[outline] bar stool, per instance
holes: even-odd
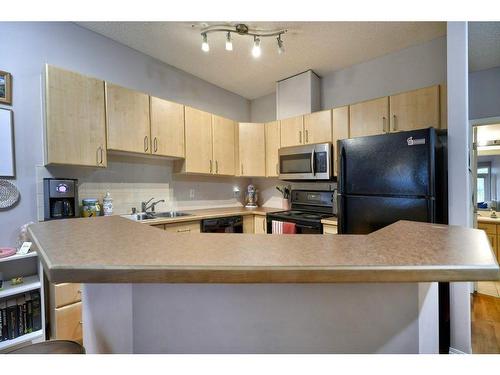
[[[85,349],[83,346],[76,342],[68,340],[52,340],[28,345],[12,351],[7,354],[85,354]]]

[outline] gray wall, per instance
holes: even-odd
[[[42,129],[41,73],[46,62],[51,64],[97,77],[154,95],[196,107],[237,120],[250,121],[250,101],[241,97],[113,41],[72,23],[0,23],[0,34],[2,38],[2,48],[0,69],[13,74],[13,102],[17,175],[13,183],[17,185],[21,193],[21,200],[15,208],[5,211],[0,211],[0,245],[13,245],[16,237],[17,227],[29,221],[35,221],[37,217],[36,187],[35,166],[43,163]],[[133,174],[148,168],[148,162],[139,163],[126,173]],[[116,178],[118,172],[108,168],[109,173]],[[228,199],[233,195],[228,185]]]
[[[469,74],[469,119],[476,119],[500,116],[500,67],[490,69],[481,71],[473,72]]]
[[[446,82],[446,37],[441,37],[431,41],[388,54],[384,56],[337,71],[322,77],[322,108],[327,109],[379,97]]]
[[[276,112],[276,95],[277,94],[273,93],[250,101],[250,117],[252,122],[266,122],[273,121],[277,119]]]

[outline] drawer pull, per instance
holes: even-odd
[[[177,232],[189,232],[192,230],[190,229],[178,229]]]
[[[78,324],[83,325],[83,322],[81,321],[78,322],[80,323]]]

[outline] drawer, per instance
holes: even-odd
[[[175,233],[199,233],[201,232],[200,227],[200,221],[194,221],[190,222],[187,222],[175,224],[166,224],[164,229],[168,232]]]
[[[61,283],[59,284],[54,284],[53,289],[54,297],[54,307],[58,308],[67,305],[77,302],[81,301],[81,284],[77,283]]]
[[[323,234],[338,234],[337,226],[324,224],[323,227]]]
[[[82,341],[82,305],[81,301],[76,303],[55,309],[55,321],[51,322],[55,325],[55,335],[52,339]]]
[[[266,218],[265,216],[255,215],[254,216],[254,233],[257,234],[265,234],[267,233],[267,229],[266,224],[267,226]]]
[[[150,225],[153,227],[163,230],[165,229],[165,225],[164,224],[160,224],[158,225]]]
[[[484,223],[479,222],[478,224],[478,228],[483,230],[492,235],[497,235],[497,226],[496,224]]]

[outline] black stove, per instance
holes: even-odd
[[[322,227],[321,220],[329,217],[336,216],[336,212],[335,191],[301,190],[293,190],[291,193],[291,209],[289,210],[270,213],[266,214],[267,222],[267,232],[272,234],[272,220],[276,221],[291,222],[296,224],[297,233],[304,234],[318,234],[322,233]]]

